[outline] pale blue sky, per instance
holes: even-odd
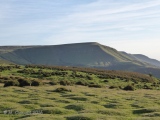
[[[160,0],[0,0],[0,45],[51,45],[71,43],[88,42],[98,42],[107,46],[113,47],[120,51],[125,51],[131,53],[139,53],[144,54],[150,57],[160,60],[160,6]]]

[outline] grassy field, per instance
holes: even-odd
[[[0,71],[0,120],[160,120],[160,93],[159,80],[150,75],[145,75],[137,73],[124,72],[116,71],[104,71],[92,69],[83,68],[55,67],[33,66],[19,66],[14,65],[10,66],[0,66]],[[131,86],[126,90],[126,86]]]
[[[160,91],[154,90],[142,90],[144,89],[133,91],[128,91],[112,89],[104,88],[91,88],[84,86],[65,86],[57,85],[53,86],[47,85],[36,87],[29,86],[25,87],[8,87],[4,88],[2,83],[0,89],[1,93],[0,94],[0,119],[3,120],[159,120],[160,118]],[[64,88],[69,91],[54,91],[58,88]],[[6,112],[8,113],[3,113]]]

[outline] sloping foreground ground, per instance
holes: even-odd
[[[138,73],[131,72],[102,70],[97,69],[85,68],[70,67],[50,66],[46,66],[28,65],[24,66],[12,65],[5,65],[0,67],[0,120],[160,120],[160,81],[151,75],[147,75]]]
[[[160,91],[156,90],[146,90],[142,89],[134,91],[127,91],[114,89],[104,88],[91,88],[84,86],[63,86],[57,85],[53,86],[47,85],[36,87],[29,86],[25,87],[14,87],[16,86],[8,87],[3,87],[2,82],[0,85],[0,120],[160,120]]]

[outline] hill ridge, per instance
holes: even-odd
[[[150,63],[140,60],[133,55],[127,54],[129,53],[120,52],[113,48],[108,46],[102,45],[100,43],[94,42],[87,42],[85,43],[77,43],[67,44],[57,45],[27,46],[22,46],[18,47],[14,46],[13,49],[10,47],[3,49],[3,47],[0,47],[0,56],[2,58],[5,60],[10,61],[16,64],[31,64],[46,65],[50,65],[71,66],[75,66],[92,67],[115,70],[120,70],[137,71],[141,70],[140,73],[145,73],[146,69],[152,68],[155,70],[147,70],[147,74],[152,73],[152,74],[157,76],[157,72],[153,71],[156,70],[153,68],[157,68],[156,71],[160,71],[160,66],[159,68],[156,66]],[[3,53],[1,50],[4,50]]]

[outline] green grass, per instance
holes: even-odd
[[[123,89],[127,86],[130,86],[134,88],[132,89],[160,89],[160,81],[152,76],[136,73],[131,72],[113,71],[109,71],[93,69],[84,68],[64,67],[56,67],[36,66],[19,66],[13,65],[11,66],[0,66],[0,71],[1,69],[0,76],[0,82],[2,83],[6,83],[6,86],[11,85],[23,86],[24,83],[19,83],[19,85],[16,81],[20,82],[19,79],[23,79],[27,84],[28,81],[28,85],[37,85],[48,84],[55,85],[59,84],[64,85],[80,85],[99,88],[100,87],[107,87],[119,89]]]
[[[100,119],[105,120],[109,119],[118,120],[120,119],[125,120],[148,119],[152,119],[157,120],[160,116],[160,108],[158,107],[160,104],[159,100],[160,98],[160,91],[154,90],[142,90],[144,89],[127,92],[129,91],[120,90],[105,88],[91,88],[84,86],[63,86],[63,88],[70,89],[73,91],[71,92],[63,92],[65,93],[57,92],[53,92],[58,88],[62,87],[61,85],[57,85],[53,86],[47,85],[36,87],[29,86],[27,87],[14,87],[16,86],[4,88],[2,83],[0,85],[0,92],[1,90],[0,97],[0,119],[25,119],[29,120],[33,119],[37,120],[40,118],[50,120],[48,119],[67,120],[75,120],[80,118],[86,120],[98,120]],[[6,110],[11,110],[13,114],[5,114],[2,112]],[[37,111],[37,113],[34,112]]]
[[[48,68],[47,67],[43,68],[33,66],[29,67],[21,66],[17,67],[14,65],[8,69],[8,66],[0,67],[0,69],[5,69],[0,72],[0,119],[5,120],[46,120],[113,120],[159,120],[160,116],[160,101],[159,80],[155,78],[140,74],[130,73],[125,73],[114,71],[102,71],[94,70],[90,69],[70,68],[65,69],[60,67]],[[8,81],[17,81],[22,78],[25,81],[34,81],[32,80],[43,82],[38,86],[22,86],[24,87],[14,86],[4,87],[4,84]],[[127,91],[122,89],[127,85],[132,86],[136,89],[133,91]],[[84,83],[81,85],[75,84],[78,82]],[[57,84],[50,84],[50,82],[54,82]],[[98,85],[102,86],[99,88],[95,87]],[[24,70],[24,68],[26,72],[18,72]],[[3,114],[5,110],[7,114]],[[62,73],[66,71],[66,74]],[[127,76],[129,77],[124,77],[124,75]],[[112,87],[115,89],[110,89]],[[38,72],[41,71],[42,73]]]

